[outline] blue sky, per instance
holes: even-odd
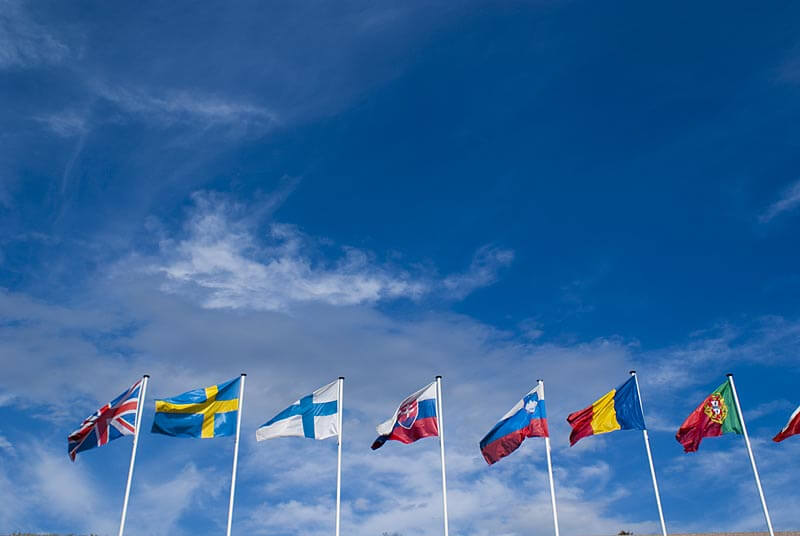
[[[90,413],[145,373],[153,375],[148,398],[169,396],[248,373],[234,532],[275,536],[330,534],[333,530],[336,443],[291,439],[255,444],[254,429],[292,401],[336,378],[346,376],[342,533],[360,535],[441,533],[438,451],[434,439],[369,451],[375,428],[403,397],[443,374],[451,532],[466,536],[551,533],[543,442],[529,439],[516,454],[488,468],[476,448],[480,438],[541,376],[546,382],[558,498],[564,535],[657,532],[657,518],[641,435],[622,431],[568,445],[567,413],[581,409],[638,370],[668,528],[675,532],[763,529],[763,521],[743,442],[738,436],[707,440],[696,454],[684,455],[673,433],[702,398],[734,371],[776,529],[796,529],[797,485],[785,469],[800,455],[800,441],[770,442],[800,400],[800,257],[796,239],[800,222],[797,124],[800,117],[800,7],[793,3],[653,6],[640,3],[541,2],[324,3],[187,3],[126,5],[0,0],[0,339],[0,487],[0,530],[115,533],[131,442],[126,438],[68,461],[65,437]],[[177,536],[224,531],[232,440],[181,441],[143,433],[129,512],[129,534]],[[152,423],[152,401],[148,399],[143,426]]]

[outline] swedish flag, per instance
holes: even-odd
[[[196,389],[171,398],[155,400],[155,417],[151,431],[175,437],[210,438],[234,435],[236,431],[237,418],[239,409],[239,398],[240,378],[201,389]]]

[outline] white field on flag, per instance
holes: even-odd
[[[406,403],[413,400],[432,399],[436,399],[436,383],[433,382],[418,391],[410,395],[399,404],[392,417],[383,422],[376,427],[376,430],[379,436],[390,435],[398,418],[399,411]]]
[[[295,402],[256,430],[256,440],[260,441],[282,437],[305,437],[319,440],[337,436],[339,432],[338,417],[339,408],[338,399],[338,380],[326,385]]]

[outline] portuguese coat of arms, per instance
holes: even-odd
[[[708,399],[704,407],[704,412],[713,423],[721,424],[726,418],[728,413],[728,409],[722,396],[718,394],[712,394]]]

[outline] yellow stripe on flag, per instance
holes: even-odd
[[[592,404],[593,409],[591,425],[594,434],[598,434],[605,433],[621,429],[616,417],[616,413],[614,397],[616,393],[616,389],[614,389]]]
[[[214,424],[214,416],[218,413],[225,413],[239,410],[239,399],[217,401],[216,397],[218,393],[218,386],[214,385],[205,388],[206,401],[197,403],[177,404],[161,400],[156,400],[156,412],[186,414],[203,414],[203,421],[201,431],[201,438],[213,438],[215,429]]]

